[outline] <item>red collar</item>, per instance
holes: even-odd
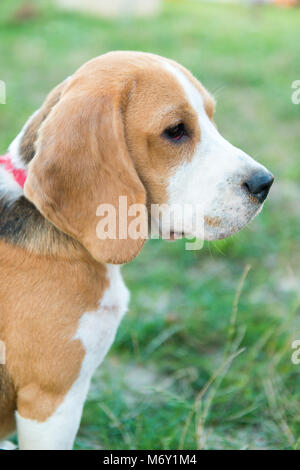
[[[27,176],[27,170],[23,169],[15,168],[11,160],[10,154],[7,153],[6,155],[0,157],[0,163],[4,168],[6,170],[13,176],[15,181],[23,188],[24,188],[25,181]]]

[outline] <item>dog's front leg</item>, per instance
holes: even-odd
[[[85,379],[77,381],[69,391],[50,417],[42,421],[27,418],[22,416],[22,406],[16,413],[17,430],[20,450],[71,450],[78,430],[81,418],[83,405],[87,394],[90,380]],[[53,400],[53,397],[49,396],[37,389],[33,396],[37,401],[33,403],[26,403],[26,407],[30,406],[37,414],[44,407],[49,404],[49,400]],[[42,407],[39,411],[37,407]]]
[[[90,380],[96,368],[100,365],[112,344],[119,324],[127,308],[129,297],[129,293],[122,280],[119,266],[110,266],[110,286],[107,290],[98,309],[94,311],[84,313],[80,319],[79,326],[76,333],[69,345],[63,345],[52,359],[57,367],[47,369],[47,363],[44,368],[44,385],[30,384],[20,388],[18,392],[16,420],[20,450],[59,449],[71,449],[79,426],[84,402],[88,391]],[[68,367],[72,362],[73,356],[77,353],[78,339],[85,353],[81,360],[79,376],[77,369],[77,363],[74,359],[72,374]],[[70,377],[77,376],[69,389],[65,391],[65,385],[70,382]],[[36,377],[40,377],[40,368],[36,373]],[[71,344],[76,349],[69,349]],[[52,393],[48,392],[51,387]]]

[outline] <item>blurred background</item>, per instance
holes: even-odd
[[[0,79],[7,84],[6,104],[0,104],[0,154],[4,153],[29,116],[40,106],[47,93],[88,59],[111,50],[129,49],[153,52],[176,60],[192,71],[216,97],[218,103],[215,118],[220,131],[229,140],[268,167],[275,174],[275,183],[262,213],[241,233],[225,241],[206,244],[201,251],[184,251],[184,241],[169,243],[157,240],[148,241],[139,257],[122,269],[131,294],[130,309],[119,330],[115,344],[95,376],[84,411],[76,449],[300,449],[300,366],[292,363],[292,342],[300,337],[300,105],[292,102],[293,82],[300,79],[300,11],[295,0],[240,2],[185,0],[39,0],[0,0]]]

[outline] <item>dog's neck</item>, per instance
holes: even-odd
[[[76,259],[87,256],[87,254],[81,245],[69,236],[65,234],[58,229],[40,213],[37,209],[24,195],[23,188],[27,172],[27,168],[28,164],[21,158],[18,147],[21,133],[13,142],[9,148],[9,153],[3,157],[0,157],[0,239],[8,243],[13,244],[32,252],[45,255],[51,255]]]

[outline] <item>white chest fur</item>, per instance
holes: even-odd
[[[116,332],[120,322],[127,310],[129,299],[129,292],[125,285],[120,271],[120,267],[115,265],[107,265],[108,273],[109,285],[102,298],[98,310],[94,312],[88,312],[83,315],[80,320],[78,329],[74,339],[80,339],[86,352],[85,358],[82,365],[81,374],[86,377],[91,376],[96,368],[101,363],[109,349],[115,337]]]

